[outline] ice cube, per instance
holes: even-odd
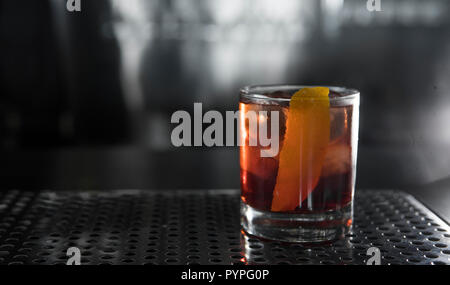
[[[321,176],[329,176],[347,173],[351,170],[351,147],[348,145],[340,143],[342,144],[331,144],[327,149],[327,151],[322,169]]]

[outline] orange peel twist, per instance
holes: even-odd
[[[279,166],[276,183],[274,189],[271,210],[276,212],[283,211],[291,211],[296,209],[307,198],[317,185],[321,174],[322,167],[324,163],[328,144],[330,139],[330,116],[329,89],[325,87],[314,87],[310,88],[303,88],[295,93],[291,98],[284,143],[280,153]]]

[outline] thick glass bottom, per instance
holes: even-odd
[[[267,239],[289,242],[314,243],[330,241],[341,238],[349,231],[352,221],[352,211],[353,213],[352,203],[338,210],[329,211],[321,213],[307,214],[302,214],[280,213],[257,210],[241,201],[241,225],[246,232],[252,235]]]

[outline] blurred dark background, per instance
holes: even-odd
[[[449,214],[450,127],[450,2],[445,0],[381,0],[382,12],[368,12],[365,0],[166,0],[81,0],[82,12],[67,12],[65,0],[44,0],[34,1],[0,0],[0,189],[39,189],[208,188],[239,188],[238,148],[174,148],[170,142],[170,116],[175,110],[184,109],[192,112],[194,102],[203,102],[203,109],[237,110],[238,90],[242,85],[284,83],[333,85],[352,87],[361,90],[360,147],[358,161],[357,188],[396,188],[409,191],[434,203],[441,213]]]

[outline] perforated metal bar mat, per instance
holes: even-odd
[[[365,264],[368,258],[366,249],[377,246],[381,251],[381,264],[450,264],[450,227],[411,196],[404,193],[387,191],[357,191],[355,202],[354,227],[345,239],[331,244],[311,247],[298,244],[286,244],[260,240],[241,233],[239,222],[239,192],[232,190],[210,191],[130,191],[76,192],[32,192],[12,191],[0,193],[0,264],[65,264],[68,258],[66,254],[68,247],[78,247],[81,252],[81,264],[279,264]]]

